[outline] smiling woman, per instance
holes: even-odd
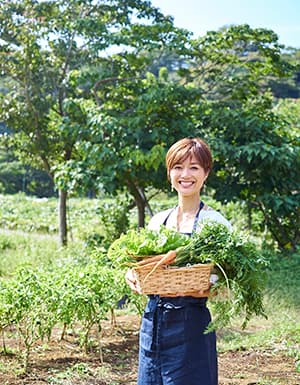
[[[149,224],[149,228],[158,230],[161,223],[180,232],[191,235],[195,231],[200,231],[202,227],[203,222],[207,220],[214,220],[224,224],[230,228],[229,222],[216,211],[204,204],[200,198],[200,192],[212,168],[213,162],[210,148],[201,138],[184,138],[171,146],[166,156],[167,175],[172,187],[178,192],[178,205],[174,208],[165,211],[158,214],[152,218]]]
[[[177,208],[176,227],[177,231],[192,233],[186,229],[193,229],[194,220],[200,212],[200,192],[212,166],[212,158],[210,150],[207,145],[200,139],[184,139],[174,144],[169,150],[166,159],[168,173],[168,177],[171,182],[172,187],[178,192],[179,204]]]
[[[140,334],[139,366],[138,385],[218,385],[216,343],[215,332],[205,333],[206,328],[211,320],[210,313],[206,305],[209,291],[196,291],[190,292],[186,295],[178,294],[171,297],[151,294],[142,319]],[[204,204],[200,198],[200,193],[212,167],[212,155],[209,147],[201,138],[184,138],[171,146],[166,156],[167,175],[171,184],[178,194],[178,206],[153,215],[147,227],[152,230],[160,230],[162,225],[189,236],[201,231],[206,221],[214,221],[222,223],[231,228],[229,222],[219,213]],[[130,269],[126,275],[127,282],[133,291],[140,292],[133,275]]]

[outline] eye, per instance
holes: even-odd
[[[177,164],[175,165],[174,165],[173,169],[178,170],[179,170],[183,167],[181,165]]]

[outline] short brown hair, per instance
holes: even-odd
[[[168,151],[166,155],[166,159],[167,175],[170,180],[170,171],[174,166],[176,164],[185,161],[189,157],[195,156],[195,157],[205,172],[209,173],[212,168],[213,160],[211,151],[207,143],[201,139],[197,137],[193,138],[184,138],[178,141],[171,146]]]

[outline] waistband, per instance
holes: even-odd
[[[148,296],[149,300],[149,303],[155,304],[156,306],[161,307],[167,307],[171,305],[171,306],[180,308],[190,306],[202,306],[200,307],[206,306],[207,301],[207,297],[202,297],[198,298],[190,296],[174,297],[162,297],[158,295],[150,295]]]

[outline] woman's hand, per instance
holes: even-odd
[[[133,269],[128,269],[125,275],[125,279],[127,283],[133,292],[140,294],[141,294],[141,289],[138,283]]]

